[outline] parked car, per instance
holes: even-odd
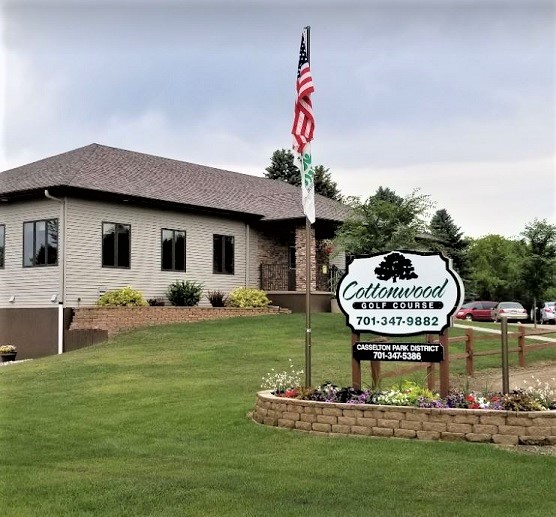
[[[510,321],[527,320],[528,316],[527,312],[523,306],[518,302],[500,302],[491,310],[491,319],[497,322],[501,321],[501,318],[505,316]]]
[[[470,321],[480,320],[485,321],[492,321],[491,315],[491,311],[497,304],[497,302],[489,301],[476,301],[472,302],[469,302],[463,305],[457,312],[455,317],[458,319],[464,319]]]
[[[540,312],[539,321],[541,324],[548,323],[554,324],[556,321],[556,301],[550,301],[548,302],[544,302],[540,308]]]

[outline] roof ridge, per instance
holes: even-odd
[[[69,187],[75,178],[75,177],[82,172],[84,165],[86,161],[88,162],[90,157],[98,150],[99,144],[93,143],[80,149],[87,154],[84,156],[77,156],[75,161],[75,165],[76,171],[72,176],[68,178],[66,182]],[[78,164],[81,164],[81,167],[78,167]]]

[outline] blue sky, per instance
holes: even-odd
[[[344,194],[368,197],[382,184],[406,195],[416,188],[436,201],[436,209],[445,207],[466,234],[475,237],[491,233],[515,237],[533,217],[556,220],[556,190],[555,3],[543,0],[403,0],[221,1],[100,1],[2,1],[0,64],[2,68],[0,171],[94,142],[262,176],[274,149],[289,148],[299,41],[303,26],[311,24],[311,64],[316,89],[313,99],[317,127],[313,144],[314,162],[327,166]]]

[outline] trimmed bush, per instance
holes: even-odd
[[[217,290],[215,291],[208,291],[207,297],[212,307],[225,307],[228,300],[224,292]]]
[[[128,286],[117,290],[108,291],[101,296],[97,302],[97,306],[128,306],[132,307],[139,306],[146,306],[148,305],[140,291],[134,289],[130,286]]]
[[[168,287],[166,295],[173,306],[194,306],[198,304],[201,298],[203,286],[200,282],[177,280]]]
[[[244,308],[260,308],[267,307],[270,303],[270,301],[263,290],[252,288],[238,287],[231,291],[229,298],[229,305],[233,307]]]

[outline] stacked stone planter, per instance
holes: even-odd
[[[457,409],[432,409],[398,406],[339,404],[308,401],[277,397],[267,391],[257,393],[256,407],[253,416],[254,420],[265,425],[294,429],[319,434],[329,434],[392,437],[425,440],[462,441],[517,445],[556,445],[556,411],[515,412],[507,411]]]

